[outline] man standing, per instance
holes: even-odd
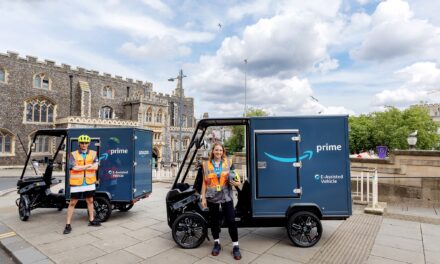
[[[79,199],[86,199],[89,216],[89,226],[99,226],[101,225],[99,221],[94,220],[94,213],[93,198],[96,188],[97,177],[96,173],[98,169],[98,159],[96,151],[90,150],[88,148],[91,140],[88,135],[80,135],[78,138],[79,150],[71,152],[69,160],[70,176],[69,182],[71,197],[67,212],[67,221],[63,234],[68,234],[72,231],[71,220],[74,209]]]

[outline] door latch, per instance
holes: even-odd
[[[266,161],[258,161],[257,165],[258,169],[263,169],[267,168],[267,164]]]

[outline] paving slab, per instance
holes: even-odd
[[[366,263],[367,264],[399,264],[408,263],[406,262],[402,262],[386,258],[376,256],[372,255],[370,255]]]
[[[142,241],[124,234],[120,234],[108,239],[104,239],[93,243],[93,246],[102,250],[106,252],[106,253],[110,253],[139,243]]]
[[[435,264],[440,264],[440,246],[438,246],[436,251],[429,251],[429,250],[425,252],[426,262],[426,263]]]
[[[57,254],[51,256],[52,260],[54,260],[56,263],[71,264],[81,263],[90,260],[100,257],[106,254],[106,252],[100,249],[93,245],[88,244],[83,246]]]
[[[83,263],[88,264],[118,264],[125,263],[123,264],[139,263],[143,259],[139,257],[128,252],[124,250],[118,250],[120,251],[113,252],[109,254],[102,256],[86,262]]]
[[[417,264],[421,264],[425,263],[424,254],[422,253],[395,248],[391,247],[374,245],[372,251],[371,250],[371,255],[375,256],[403,262]]]
[[[139,257],[144,259],[152,257],[159,254],[164,251],[165,251],[174,247],[176,247],[176,244],[172,241],[163,238],[157,237],[146,241],[129,247],[125,249],[127,251]]]
[[[149,259],[147,263],[167,263],[190,264],[198,261],[200,259],[192,255],[187,254],[184,252],[180,251],[175,248],[172,248],[157,255]]]

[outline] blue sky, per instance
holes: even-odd
[[[198,1],[156,0],[58,1],[54,0],[16,1],[0,0],[0,22],[3,26],[0,38],[0,52],[15,51],[22,56],[28,55],[85,68],[151,82],[155,91],[169,93],[176,85],[167,81],[168,77],[176,77],[181,67],[187,76],[183,83],[186,95],[195,98],[197,119],[206,111],[213,117],[226,116],[241,116],[244,108],[244,78],[246,70],[247,107],[261,108],[273,115],[312,114],[359,114],[382,110],[386,104],[402,108],[421,102],[440,103],[440,5],[440,1],[424,0],[309,0]]]

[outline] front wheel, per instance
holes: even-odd
[[[110,215],[111,215],[112,209],[110,201],[107,198],[103,197],[95,197],[93,202],[94,204],[94,218],[99,221],[102,222],[104,222],[109,219]]]
[[[301,211],[294,214],[289,217],[287,227],[287,231],[289,238],[292,242],[296,246],[305,248],[314,246],[320,239],[322,234],[322,226],[320,221],[318,217],[314,214],[310,212],[305,211]]]
[[[30,215],[30,203],[28,195],[21,195],[19,199],[18,206],[20,220],[25,221],[27,221]]]
[[[181,247],[187,249],[196,248],[200,246],[206,238],[207,234],[207,226],[205,221],[203,217],[198,214],[189,212],[181,215],[177,217],[172,226],[172,235],[175,242]]]

